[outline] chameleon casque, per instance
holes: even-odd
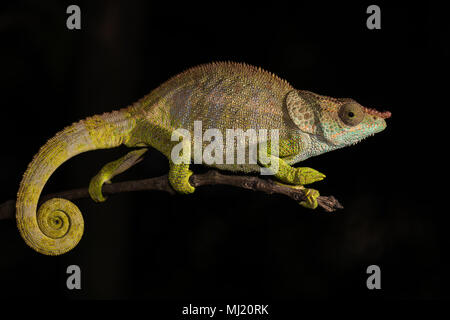
[[[44,145],[35,156],[25,172],[18,192],[16,204],[16,219],[18,228],[25,242],[36,251],[48,255],[57,255],[65,253],[75,247],[83,234],[84,222],[78,207],[68,200],[56,198],[48,200],[37,209],[40,194],[47,180],[60,165],[75,155],[92,150],[117,147],[123,144],[128,147],[144,147],[132,151],[123,157],[104,166],[90,182],[89,192],[94,201],[104,201],[102,194],[102,185],[140,160],[147,147],[153,147],[169,158],[170,168],[168,176],[171,186],[180,193],[187,194],[195,191],[188,181],[192,173],[189,169],[189,163],[175,164],[171,159],[171,150],[178,141],[172,141],[171,136],[175,129],[184,128],[192,132],[194,121],[202,120],[202,129],[215,128],[223,132],[227,129],[279,129],[278,161],[279,167],[274,176],[279,182],[297,188],[304,188],[307,198],[300,203],[305,207],[316,208],[319,191],[302,186],[324,179],[323,174],[311,168],[291,166],[305,159],[353,144],[384,129],[386,125],[385,119],[392,114],[364,107],[350,98],[333,98],[295,89],[286,81],[269,72],[247,64],[231,62],[216,62],[193,67],[171,78],[137,102],[126,108],[101,115],[95,115],[75,123],[59,132]],[[258,171],[260,164],[214,164],[210,166],[225,170],[249,173]]]

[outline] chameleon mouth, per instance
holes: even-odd
[[[386,111],[381,112],[374,109],[369,108],[365,107],[364,106],[364,111],[368,114],[373,115],[379,117],[383,119],[386,119],[391,117],[391,113],[392,112]]]

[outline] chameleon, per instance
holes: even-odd
[[[178,162],[171,158],[173,148],[184,140],[183,136],[173,139],[174,132],[182,128],[193,134],[195,121],[201,121],[203,132],[212,128],[224,133],[226,129],[258,129],[277,130],[278,136],[277,152],[272,154],[269,150],[271,139],[256,142],[266,149],[269,160],[278,162],[277,170],[273,172],[274,179],[279,183],[304,190],[306,197],[300,204],[307,208],[316,209],[319,191],[304,186],[324,179],[325,175],[312,168],[292,166],[306,159],[354,144],[386,128],[386,119],[392,115],[388,110],[382,112],[361,105],[351,98],[333,98],[308,91],[295,89],[289,82],[266,70],[249,64],[229,61],[205,63],[188,69],[172,77],[136,102],[122,109],[86,118],[66,127],[45,143],[31,161],[21,180],[16,202],[16,221],[18,229],[26,244],[38,252],[47,255],[60,255],[74,248],[82,237],[84,226],[82,214],[76,205],[66,199],[54,198],[45,202],[37,209],[41,192],[45,184],[56,169],[73,156],[92,150],[112,148],[124,145],[133,149],[126,155],[105,165],[90,181],[89,194],[94,201],[101,202],[107,200],[102,194],[102,186],[115,176],[142,160],[143,155],[150,146],[162,153],[169,161],[168,179],[172,188],[180,194],[190,194],[196,190],[188,180],[193,173],[190,169],[191,161]],[[268,164],[247,162],[243,164],[231,163],[206,164],[211,167],[232,172],[254,173]],[[192,146],[196,141],[187,141],[186,146]],[[192,161],[193,155],[186,153],[187,157]]]

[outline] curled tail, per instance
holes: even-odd
[[[77,206],[68,200],[56,198],[47,201],[41,205],[37,212],[37,206],[41,192],[45,184],[55,170],[68,159],[81,153],[92,150],[116,147],[127,141],[130,132],[134,126],[133,118],[126,108],[122,110],[91,117],[73,124],[59,132],[44,145],[35,156],[26,171],[21,182],[16,201],[16,222],[21,235],[29,246],[40,253],[48,255],[60,255],[74,248],[82,237],[84,226],[83,218]]]

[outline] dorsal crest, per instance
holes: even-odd
[[[287,81],[283,79],[271,72],[267,71],[263,68],[254,66],[249,64],[240,62],[224,61],[220,61],[218,62],[214,62],[203,64],[198,65],[190,68],[176,75],[169,79],[169,81],[192,74],[198,74],[215,73],[220,72],[224,74],[228,74],[233,75],[239,74],[245,77],[254,77],[259,80],[276,85],[277,84],[283,89],[287,91],[294,89]]]

